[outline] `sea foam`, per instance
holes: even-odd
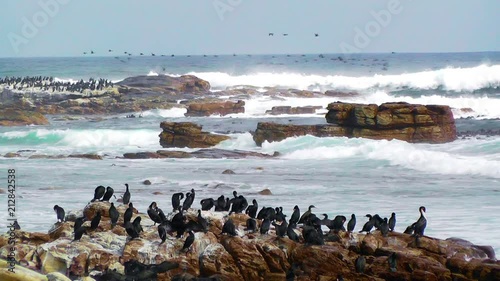
[[[187,73],[209,81],[213,89],[225,89],[228,87],[232,87],[244,85],[249,85],[262,88],[267,87],[278,87],[291,88],[303,90],[314,90],[323,91],[333,89],[343,89],[356,90],[360,91],[370,89],[390,89],[394,90],[403,88],[418,89],[440,89],[459,92],[464,91],[472,91],[484,88],[491,88],[500,87],[500,65],[487,65],[483,64],[475,67],[465,68],[447,68],[410,73],[364,76],[357,77],[340,75],[323,75],[292,73],[282,73],[260,72],[241,75],[233,75],[223,72],[193,72]]]

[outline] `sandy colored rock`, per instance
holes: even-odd
[[[49,124],[48,120],[40,113],[32,111],[28,111],[15,109],[0,109],[0,126],[13,126],[36,125],[45,125]]]
[[[7,153],[3,156],[6,158],[11,158],[20,157],[22,156],[18,153],[12,152],[8,152],[10,153]]]
[[[47,277],[48,281],[71,281],[71,279],[70,279],[61,273],[57,272],[53,272],[48,274],[47,273]]]
[[[301,106],[297,107],[285,106],[275,106],[270,109],[272,110],[266,110],[266,114],[274,115],[291,114],[312,114],[316,113],[316,110],[324,107],[320,106]]]
[[[164,131],[159,135],[160,139],[160,145],[163,147],[178,147],[201,148],[211,147],[225,140],[230,139],[228,136],[211,134],[206,132],[202,132],[202,126],[189,122],[162,122],[160,126]]]
[[[272,195],[272,193],[270,189],[265,189],[260,191],[259,190],[258,194],[263,195]]]
[[[260,122],[257,124],[257,128],[253,136],[253,138],[257,145],[261,146],[264,141],[273,142],[278,142],[290,137],[310,135],[321,137],[338,137],[345,136],[349,133],[345,128],[335,125],[324,124],[318,125],[302,125],[280,124],[269,122]]]
[[[221,274],[225,278],[222,280],[242,280],[243,278],[237,265],[233,258],[225,249],[221,244],[211,244],[201,253],[200,258],[200,271],[203,276],[210,276],[216,274]]]
[[[48,281],[47,277],[35,271],[31,270],[19,265],[15,265],[14,273],[8,270],[9,265],[6,260],[0,258],[0,280],[4,281]]]
[[[291,269],[294,273],[296,280],[335,280],[341,275],[346,280],[499,280],[500,262],[496,261],[494,253],[490,247],[474,245],[467,241],[455,238],[443,240],[425,236],[417,239],[407,234],[392,232],[385,238],[377,229],[368,234],[339,232],[338,234],[325,233],[325,245],[313,246],[294,242],[287,238],[276,238],[274,227],[270,229],[269,234],[247,233],[244,229],[248,215],[239,213],[229,215],[237,228],[237,236],[233,237],[221,233],[222,224],[228,219],[228,212],[201,211],[202,216],[210,223],[208,233],[196,232],[194,242],[187,251],[182,249],[187,233],[178,238],[172,233],[167,234],[166,241],[160,245],[157,228],[145,213],[133,214],[133,219],[140,216],[143,230],[139,238],[131,240],[120,223],[111,230],[107,212],[110,202],[92,202],[82,212],[91,218],[97,210],[103,211],[103,217],[97,230],[87,232],[80,241],[72,241],[73,222],[68,221],[54,225],[49,234],[16,231],[16,259],[27,267],[39,270],[44,273],[55,275],[68,273],[71,280],[89,275],[96,276],[116,269],[116,274],[125,274],[124,265],[133,260],[150,267],[165,263],[169,265],[169,270],[158,275],[156,280],[170,280],[175,276],[207,277],[216,276],[222,280],[282,280]],[[9,253],[8,236],[0,234],[0,257],[6,258]],[[361,255],[366,258],[365,274],[355,273],[355,259]],[[29,279],[28,275],[22,275],[24,279],[1,279],[10,278],[5,271],[5,267],[0,266],[0,276],[0,280],[47,280],[44,275],[35,275],[46,279]],[[185,213],[186,221],[197,220],[197,209],[190,209]],[[389,270],[388,257],[396,254],[397,265],[395,271]],[[126,206],[120,205],[118,209],[122,217]],[[170,212],[167,217],[172,218],[174,214]],[[89,226],[88,220],[83,226]]]
[[[101,160],[103,159],[102,156],[95,154],[72,154],[67,157],[72,158],[80,158],[94,160]]]
[[[188,105],[187,111],[184,115],[189,117],[198,116],[206,116],[217,115],[224,116],[230,114],[245,113],[245,107],[244,109],[245,101],[240,100],[236,102],[228,101],[211,102],[203,103],[193,103]]]

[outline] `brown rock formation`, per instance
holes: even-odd
[[[362,104],[353,104],[337,102],[328,105],[329,112],[325,115],[328,123],[336,124],[350,129],[350,137],[363,137],[375,139],[397,139],[412,142],[419,142],[440,143],[454,141],[456,138],[456,128],[451,108],[447,106],[435,105],[423,105],[403,103],[384,103],[379,106],[372,104],[368,105]]]
[[[259,122],[256,130],[252,137],[258,146],[261,146],[264,141],[273,142],[284,140],[289,137],[311,135],[322,137],[347,136],[348,132],[346,128],[338,126],[325,124],[315,125],[302,125],[280,124],[269,122]]]
[[[200,131],[202,130],[202,126],[189,122],[162,122],[160,126],[164,131],[159,135],[160,139],[160,145],[163,147],[175,147],[204,148],[213,146],[225,140],[230,139],[230,137],[222,135],[217,135]]]
[[[0,126],[13,126],[36,125],[45,125],[49,124],[48,120],[40,113],[29,111],[20,110],[14,109],[0,109]]]
[[[454,141],[457,137],[455,124],[451,110],[448,106],[428,105],[418,105],[403,103],[386,103],[379,106],[373,104],[369,105],[344,103],[337,102],[329,104],[326,119],[329,124],[309,125],[296,125],[259,122],[253,138],[259,147],[264,141],[272,142],[279,141],[289,137],[309,135],[321,137],[360,137],[374,139],[397,139],[415,143],[419,142],[440,143]]]
[[[204,116],[217,115],[224,116],[229,114],[244,113],[245,111],[244,106],[245,102],[240,100],[236,102],[226,101],[202,103],[195,103],[189,104],[185,116]]]
[[[170,280],[174,276],[186,276],[203,277],[216,276],[223,280],[284,280],[286,274],[293,272],[296,280],[335,280],[340,275],[347,280],[500,280],[500,265],[490,251],[462,240],[441,240],[425,236],[417,240],[409,235],[393,232],[384,238],[377,230],[368,235],[343,232],[325,235],[327,241],[329,236],[335,236],[338,242],[327,242],[319,247],[294,242],[287,238],[277,238],[272,228],[269,234],[246,233],[243,229],[247,216],[243,214],[230,215],[236,226],[238,235],[234,237],[220,234],[226,213],[203,211],[202,215],[210,224],[208,233],[195,232],[195,240],[189,251],[181,251],[185,238],[177,239],[170,233],[162,246],[156,229],[145,214],[133,214],[142,217],[143,231],[138,239],[131,240],[119,224],[111,231],[106,211],[111,203],[105,202],[95,202],[85,207],[84,214],[88,219],[98,210],[102,211],[103,217],[97,230],[84,235],[80,241],[72,241],[73,222],[57,223],[50,234],[33,233],[15,231],[17,245],[16,260],[32,269],[40,270],[44,275],[55,272],[68,273],[70,278],[75,279],[91,274],[98,278],[103,273],[123,274],[128,260],[148,265],[156,265],[166,262],[170,264],[168,271],[157,275],[157,280]],[[8,235],[4,234],[0,238],[0,257],[4,258],[9,254]],[[366,265],[364,273],[356,273],[354,260],[361,255],[365,257]],[[397,265],[391,271],[387,259],[392,255],[396,256]],[[196,220],[197,212],[191,209],[186,213],[187,220]],[[5,264],[0,262],[0,276],[7,276],[2,268]],[[119,206],[120,219],[123,215],[124,206]]]
[[[249,151],[235,150],[229,150],[213,148],[208,148],[206,149],[202,149],[192,152],[177,151],[159,150],[156,152],[148,152],[126,153],[123,156],[124,158],[129,159],[145,159],[168,158],[196,158],[215,159],[219,159],[224,158],[229,159],[256,158],[271,158],[275,156],[256,152]]]
[[[198,94],[207,93],[210,89],[210,83],[192,75],[185,75],[178,77],[173,77],[165,75],[159,75],[157,76],[139,76],[127,78],[117,84],[122,87],[119,92],[142,91],[155,91],[167,93],[194,93]]]
[[[275,106],[270,110],[266,110],[266,114],[276,115],[287,114],[312,114],[316,113],[316,110],[322,108],[322,106],[304,106],[300,107],[282,106]]]

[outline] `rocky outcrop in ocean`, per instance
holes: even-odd
[[[396,139],[414,143],[424,142],[431,143],[441,143],[454,141],[457,137],[455,124],[451,110],[448,106],[434,105],[422,105],[403,103],[385,103],[378,106],[374,104],[368,105],[336,102],[329,104],[327,108],[326,121],[331,124],[307,125],[300,125],[268,123],[264,122],[259,123],[253,137],[256,144],[260,146],[265,141],[272,142],[295,136],[312,135],[320,137],[358,137],[374,139],[385,139],[389,140]]]
[[[202,126],[189,122],[163,122],[159,125],[163,130],[160,134],[160,145],[165,148],[170,147],[177,147],[184,148],[182,147],[197,148],[205,148],[213,146],[225,140],[230,139],[230,137],[222,135],[218,135],[205,132],[202,132]]]
[[[285,106],[275,106],[270,110],[266,110],[266,114],[274,115],[291,114],[312,114],[316,113],[316,110],[324,107],[320,106],[301,106],[297,107]]]
[[[103,215],[97,229],[87,231],[79,241],[73,241],[73,226],[76,215],[67,216],[66,222],[56,223],[48,233],[15,230],[16,247],[15,258],[19,263],[18,268],[24,279],[12,279],[12,275],[7,271],[5,263],[0,262],[0,280],[47,280],[48,275],[61,274],[76,279],[90,276],[96,280],[198,280],[193,278],[203,277],[212,280],[285,280],[336,280],[341,277],[345,280],[500,280],[500,266],[491,247],[474,245],[461,239],[438,239],[426,236],[416,237],[396,231],[383,235],[377,230],[369,234],[360,234],[355,232],[333,231],[324,234],[322,243],[306,243],[301,234],[305,232],[299,228],[292,230],[300,237],[298,242],[276,235],[276,227],[271,226],[268,234],[245,231],[247,215],[222,212],[202,211],[201,216],[208,221],[207,231],[194,232],[194,242],[189,248],[183,249],[187,233],[178,239],[174,233],[168,233],[163,244],[159,237],[157,228],[147,215],[133,209],[132,220],[141,217],[142,231],[137,239],[131,239],[122,225],[125,205],[116,206],[120,215],[116,226],[111,227],[109,215],[110,202],[96,202],[88,204],[79,215],[91,220],[98,211]],[[185,214],[184,222],[195,226],[199,221],[198,212],[190,208]],[[5,259],[9,252],[8,235],[1,235],[0,240],[0,256]],[[231,218],[236,228],[235,235],[221,234],[223,226]],[[171,219],[176,213],[172,213],[166,216]],[[91,225],[86,221],[82,227]]]
[[[153,109],[168,109],[181,106],[176,103],[178,99],[193,99],[210,92],[210,84],[206,81],[190,75],[175,77],[162,75],[160,76],[140,76],[127,78],[116,84],[106,82],[105,86],[80,89],[74,86],[81,82],[73,84],[68,82],[59,87],[46,87],[39,83],[40,87],[13,88],[7,84],[0,85],[0,110],[14,109],[33,114],[58,114],[81,115],[106,114],[137,112]],[[0,125],[9,126],[25,124],[10,122],[4,122]]]
[[[192,75],[183,75],[179,77],[175,77],[166,75],[160,75],[156,76],[136,76],[127,78],[118,83],[120,93],[136,93],[140,94],[145,92],[152,91],[173,95],[180,94],[207,94],[210,90],[210,84],[209,82]]]
[[[245,113],[245,101],[240,100],[236,102],[228,101],[224,101],[212,102],[200,103],[200,102],[189,104],[187,108],[187,112],[183,115],[192,117],[195,116],[208,116],[215,115],[224,116],[230,114]]]
[[[328,105],[327,109],[329,110],[325,117],[328,123],[336,124],[343,127],[349,128],[353,137],[363,137],[377,139],[397,139],[412,142],[418,142],[441,143],[454,141],[456,138],[456,129],[452,111],[450,107],[445,105],[427,105],[411,104],[403,102],[395,103],[384,103],[379,106],[372,104],[352,104],[339,102],[335,102]]]
[[[235,150],[229,150],[213,148],[205,148],[207,149],[202,149],[192,152],[179,151],[165,150],[159,150],[155,152],[148,152],[126,153],[122,156],[126,159],[146,159],[169,158],[191,158],[214,159],[231,159],[254,158],[271,158],[278,155],[278,152],[272,155],[249,151]]]
[[[0,126],[11,126],[34,125],[45,125],[49,123],[47,119],[41,113],[29,111],[13,109],[0,109]]]

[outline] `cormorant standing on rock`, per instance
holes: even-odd
[[[91,224],[90,229],[93,230],[97,229],[98,226],[100,222],[101,218],[101,212],[99,211],[97,211],[96,215],[94,217],[91,221]]]
[[[129,185],[126,183],[125,182],[126,190],[123,196],[123,204],[129,204],[130,202],[131,195],[129,189]]]
[[[172,196],[172,206],[174,211],[178,209],[180,205],[180,200],[184,198],[184,194],[181,192],[179,193],[174,193]]]
[[[367,232],[367,234],[370,233],[370,232],[374,226],[374,221],[373,217],[369,214],[368,214],[365,216],[369,218],[368,222],[365,223],[361,231],[359,231],[360,233],[363,232]]]
[[[129,203],[129,207],[127,209],[124,214],[124,226],[128,223],[126,222],[130,222],[133,214],[133,208],[134,208],[132,203]]]
[[[352,213],[351,218],[348,223],[347,228],[348,232],[350,232],[354,231],[356,223],[356,217],[354,213],[353,215]]]
[[[111,222],[111,229],[113,229],[117,222],[119,218],[119,213],[113,203],[112,202],[108,212]]]
[[[131,238],[131,240],[137,238],[139,238],[139,234],[135,227],[134,226],[129,220],[126,224],[125,222],[125,228],[127,233]]]
[[[81,226],[75,230],[74,233],[74,240],[72,241],[79,241],[86,232],[86,227]]]
[[[53,208],[56,213],[57,217],[57,222],[64,222],[65,216],[65,212],[63,208],[57,205],[56,204]]]
[[[186,193],[186,199],[184,201],[182,205],[182,209],[183,211],[187,211],[191,206],[194,200],[195,195],[194,190],[193,188],[191,191],[191,192]]]
[[[165,224],[161,224],[159,225],[158,226],[158,233],[161,240],[161,241],[160,245],[164,243],[166,241],[167,233],[166,225]]]
[[[228,219],[224,224],[222,228],[222,230],[221,234],[227,233],[228,235],[233,236],[237,236],[237,235],[234,223],[233,223],[232,219]]]
[[[413,225],[414,231],[414,235],[417,236],[422,236],[424,235],[424,231],[426,227],[427,221],[425,213],[426,212],[426,208],[423,206],[419,207],[420,217]]]
[[[174,215],[171,222],[172,224],[172,229],[177,232],[177,238],[180,238],[185,231],[186,226],[184,222],[185,218],[181,205],[178,208],[178,213]]]
[[[256,231],[257,227],[257,225],[255,219],[252,218],[248,218],[246,222],[246,226],[245,230],[253,233],[254,232]]]
[[[329,228],[334,231],[337,232],[342,231],[340,230],[345,231],[344,224],[346,220],[347,220],[345,216],[343,216],[339,215],[335,217],[333,221],[332,219],[331,225]]]
[[[13,224],[15,230],[20,230],[21,229],[20,225],[19,225],[17,220],[15,220]]]
[[[143,232],[143,229],[140,223],[141,223],[141,217],[139,216],[137,216],[132,223],[133,226],[137,232],[138,233]]]
[[[321,214],[325,217],[321,220],[321,225],[324,225],[330,228],[330,226],[332,222],[332,220],[328,219],[328,214]]]
[[[249,205],[246,210],[245,213],[249,215],[252,218],[256,218],[256,216],[258,208],[258,204],[256,200],[254,198],[252,201],[252,205]]]
[[[191,231],[189,231],[188,234],[189,234],[185,241],[183,246],[182,251],[187,250],[185,251],[189,250],[189,249],[193,243],[195,239],[195,236],[193,232]]]
[[[279,237],[285,237],[283,236],[287,235],[288,223],[285,221],[284,221],[280,224],[282,225],[279,225],[273,222],[274,223],[272,223],[275,228],[276,234]]]
[[[154,225],[155,227],[156,223],[160,224],[162,221],[162,220],[157,211],[157,204],[156,202],[152,202],[148,208],[147,213],[150,218],[154,223],[153,227]]]
[[[294,231],[296,224],[289,224],[287,228],[287,235],[292,241],[299,242],[299,238],[298,234]]]
[[[271,222],[269,219],[270,218],[265,218],[262,223],[261,225],[260,232],[262,234],[267,234],[270,228]]]
[[[76,220],[75,220],[73,229],[75,233],[81,226],[82,226],[86,219],[85,217],[79,217],[81,218],[76,218]]]
[[[302,235],[306,244],[313,245],[324,245],[324,241],[321,232],[320,234],[321,229],[316,229],[315,227],[307,225],[303,227]]]
[[[383,237],[387,237],[388,234],[390,230],[388,223],[387,218],[384,218],[382,223],[379,227],[379,231],[380,230]]]
[[[109,185],[106,189],[106,191],[102,199],[102,201],[109,201],[113,195],[114,191]]]
[[[390,231],[393,232],[395,228],[396,222],[396,214],[393,212],[391,215],[390,220],[389,218],[389,223],[388,223]]]
[[[91,201],[91,202],[95,202],[96,200],[100,200],[102,198],[106,191],[104,186],[101,185],[95,188],[94,197]]]
[[[209,223],[208,222],[205,218],[203,218],[201,214],[201,210],[198,210],[198,218],[197,216],[198,224],[200,225],[203,232],[207,232],[208,230]]]
[[[283,208],[281,207],[277,207],[275,208],[276,212],[275,219],[277,222],[282,222],[286,220],[286,215],[283,214]]]
[[[206,198],[208,199],[203,199],[200,201],[201,209],[201,210],[205,211],[209,211],[215,204],[215,203],[214,199],[210,198]]]
[[[312,214],[312,208],[316,208],[315,207],[314,205],[310,205],[307,211],[303,213],[303,214],[300,218],[298,222],[299,223],[303,223],[306,219],[308,216]]]
[[[298,206],[296,205],[294,208],[294,210],[291,217],[289,221],[289,225],[297,224],[299,220],[300,214],[300,210]]]
[[[216,213],[218,211],[224,211],[226,202],[224,195],[219,196],[215,203],[215,209]]]

